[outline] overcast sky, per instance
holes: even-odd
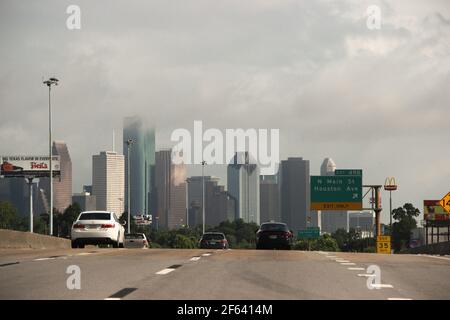
[[[449,0],[421,1],[417,0],[391,1],[206,0],[114,1],[32,1],[0,0],[0,154],[46,154],[48,150],[47,90],[42,83],[42,77],[57,76],[62,84],[53,90],[54,122],[54,139],[67,141],[73,164],[73,192],[80,191],[82,185],[91,183],[91,155],[111,147],[111,130],[116,129],[117,149],[121,150],[122,117],[136,114],[157,128],[157,147],[170,147],[170,132],[176,128],[193,129],[193,120],[202,120],[205,128],[280,128],[280,157],[301,156],[310,160],[311,174],[317,174],[324,157],[332,157],[339,168],[363,168],[365,184],[383,184],[386,176],[395,176],[399,187],[392,199],[395,207],[409,201],[422,210],[422,199],[439,199],[450,190],[450,124],[450,4]],[[81,7],[81,30],[66,29],[66,9],[72,3]],[[368,5],[380,6],[382,22],[380,30],[369,30],[366,25]],[[206,173],[221,176],[225,185],[225,170],[211,166]],[[385,222],[388,214],[388,196],[384,193],[383,200]],[[191,168],[189,174],[200,173]]]

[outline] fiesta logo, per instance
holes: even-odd
[[[48,167],[46,163],[40,163],[32,162],[31,165],[31,169],[48,169]]]
[[[396,182],[394,177],[387,177],[385,181],[384,189],[388,191],[392,191],[397,190],[397,187]]]

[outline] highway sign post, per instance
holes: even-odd
[[[320,237],[320,228],[318,227],[308,227],[307,229],[299,230],[297,236],[301,239],[316,239]]]
[[[311,210],[362,210],[362,174],[358,175],[348,175],[326,176],[311,176]],[[362,172],[362,170],[350,170],[341,173],[348,173],[352,171]]]
[[[391,237],[389,236],[377,236],[377,253],[382,254],[391,254]]]
[[[440,205],[446,212],[450,214],[450,192],[449,192],[441,199],[439,203]]]

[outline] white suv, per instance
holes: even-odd
[[[83,248],[87,244],[95,245],[102,244],[112,244],[113,248],[123,247],[125,231],[124,227],[119,221],[115,213],[107,211],[89,211],[85,212],[81,212],[77,220],[73,223],[71,232],[72,248]]]

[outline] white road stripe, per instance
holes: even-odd
[[[345,263],[341,263],[341,265],[349,266],[350,265],[357,265],[355,263],[347,262],[343,262]]]
[[[398,300],[414,300],[410,298],[400,298],[392,297],[394,298],[389,298],[386,300],[395,300],[393,301]]]
[[[197,261],[201,259],[201,257],[197,256],[195,257],[193,257],[189,260],[192,261]]]
[[[336,262],[341,263],[347,263],[351,262],[348,260],[344,260],[339,259],[335,260]]]
[[[208,256],[212,255],[208,253],[204,253],[204,254],[201,255],[203,256]]]
[[[90,255],[92,253],[86,252],[83,252],[81,253],[76,254],[79,256],[87,255]]]
[[[337,256],[325,256],[328,258],[333,259],[337,258]]]
[[[377,275],[373,274],[357,274],[357,276],[362,277],[374,277]]]
[[[106,298],[103,300],[121,300],[121,298]]]
[[[155,273],[159,275],[164,275],[169,273],[175,270],[176,269],[171,268],[167,268],[162,270],[161,270]]]
[[[348,270],[357,271],[362,271],[366,269],[359,267],[351,267],[349,268],[348,269]]]
[[[57,259],[55,258],[36,258],[38,259],[34,259],[34,261],[39,261],[50,260]]]
[[[393,288],[393,286],[389,284],[371,284],[372,287],[377,289],[384,288]]]

